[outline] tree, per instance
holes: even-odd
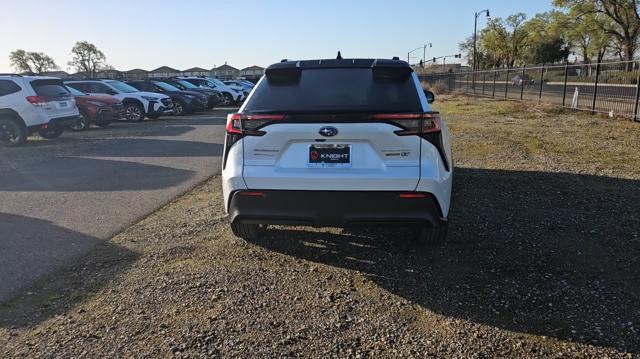
[[[481,32],[479,41],[480,47],[484,49],[485,56],[497,66],[504,65],[511,67],[518,63],[524,63],[523,56],[523,48],[526,44],[527,37],[527,33],[523,28],[523,24],[526,18],[526,14],[521,13],[509,16],[506,20],[499,18],[492,19]]]
[[[570,15],[579,18],[589,14],[593,15],[602,14],[594,18],[596,26],[602,31],[612,37],[614,41],[621,45],[624,58],[629,61],[633,60],[638,46],[638,41],[640,37],[640,14],[638,11],[640,7],[640,0],[553,0],[555,6],[568,9]]]
[[[565,19],[561,13],[554,11],[538,14],[524,24],[523,29],[526,34],[525,45],[522,57],[526,63],[532,64],[553,63],[562,61],[566,61],[570,53],[570,46],[566,38],[566,28],[558,22]]]
[[[10,53],[9,57],[11,65],[19,72],[36,73],[40,73],[58,68],[53,59],[49,56],[41,52],[29,52],[19,49]]]
[[[76,43],[72,49],[73,58],[69,63],[69,65],[74,66],[78,72],[83,72],[91,78],[95,77],[96,73],[106,67],[105,66],[106,57],[103,52],[98,49],[95,45],[86,41],[82,41]]]

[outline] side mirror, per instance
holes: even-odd
[[[424,93],[426,97],[428,103],[433,103],[435,101],[435,97],[434,93],[428,90],[424,90]]]

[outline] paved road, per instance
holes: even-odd
[[[0,303],[85,252],[97,243],[107,239],[208,177],[218,172],[220,168],[226,111],[218,110],[201,115],[185,117],[173,117],[140,123],[116,123],[106,129],[94,129],[81,133],[66,133],[56,141],[34,140],[19,148],[0,148]]]

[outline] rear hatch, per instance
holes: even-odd
[[[250,189],[325,190],[340,190],[411,191],[415,189],[420,178],[420,138],[416,136],[400,136],[395,132],[403,130],[396,122],[386,120],[398,116],[410,116],[423,111],[415,83],[409,71],[400,71],[392,76],[380,76],[371,68],[323,68],[302,70],[298,73],[263,78],[241,112],[242,124],[247,130],[242,138],[244,151],[243,178]]]
[[[62,80],[56,79],[37,79],[30,82],[33,89],[37,96],[30,96],[26,99],[31,103],[40,107],[46,116],[53,119],[77,115],[77,110],[74,98],[63,84]]]

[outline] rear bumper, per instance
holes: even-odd
[[[79,115],[75,115],[73,116],[69,116],[58,118],[51,119],[48,124],[48,126],[52,127],[61,128],[66,128],[72,125],[78,121],[79,119]]]
[[[440,207],[435,197],[428,193],[412,193],[425,196],[420,198],[403,198],[399,196],[407,192],[349,191],[298,191],[276,190],[258,190],[256,191],[237,191],[231,194],[228,210],[230,221],[244,223],[324,226],[341,227],[358,224],[428,224],[435,227],[444,221]]]

